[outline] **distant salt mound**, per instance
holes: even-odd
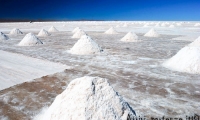
[[[164,67],[177,71],[181,72],[185,72],[195,74],[200,74],[200,36],[199,38],[195,40],[195,41],[181,49],[178,53],[171,58],[165,62],[163,64]]]
[[[102,78],[85,76],[85,77],[78,78],[71,81],[65,91],[58,95],[47,111],[44,113],[43,120],[130,120],[134,118],[135,116],[135,112],[125,100],[111,87],[107,80]]]
[[[152,28],[151,30],[147,32],[144,36],[149,37],[159,37],[160,35]]]
[[[77,27],[71,32],[74,33],[75,33],[79,30],[81,29],[78,27]]]
[[[154,26],[156,27],[160,27],[160,24],[158,23]]]
[[[44,29],[41,29],[39,33],[38,32],[38,36],[44,37],[49,36],[52,34],[48,33],[49,32]]]
[[[19,30],[20,29],[15,28],[11,30],[9,34],[14,35],[22,34],[24,33]]]
[[[105,34],[118,34],[118,32],[112,27],[106,31]]]
[[[53,26],[47,31],[50,32],[58,32],[58,30]]]
[[[9,37],[2,32],[0,32],[0,40],[9,40]]]
[[[169,28],[175,28],[175,26],[174,25],[170,25]]]
[[[121,41],[128,42],[138,42],[138,37],[135,33],[129,32],[121,39]]]
[[[83,35],[74,45],[70,50],[69,52],[72,54],[82,55],[86,55],[99,53],[103,51],[101,47],[94,41],[93,42],[92,38],[86,35]]]
[[[128,27],[128,24],[126,23],[124,23],[123,27]]]
[[[87,34],[81,29],[78,29],[73,35],[72,38],[82,38],[80,37]]]
[[[30,33],[26,34],[26,35],[21,41],[18,45],[21,46],[32,46],[40,44],[43,44],[41,40],[37,38],[34,34]]]
[[[116,25],[116,28],[121,27],[118,25]]]
[[[197,27],[200,26],[200,23],[197,23],[193,26]]]
[[[166,27],[167,26],[166,23],[162,23],[161,25],[162,27]]]
[[[182,26],[182,24],[180,23],[176,23],[177,26]]]

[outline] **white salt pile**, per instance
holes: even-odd
[[[80,37],[87,34],[81,29],[78,29],[73,35],[72,38],[82,38]]]
[[[53,26],[47,31],[50,32],[58,32],[58,30]]]
[[[94,41],[93,42],[92,38],[86,35],[83,35],[74,45],[70,50],[69,52],[72,54],[83,55],[93,54],[102,52],[103,51],[101,47]]]
[[[200,23],[197,23],[193,26],[197,27],[200,26]]]
[[[31,46],[41,44],[43,44],[41,40],[37,38],[34,34],[30,33],[26,34],[26,35],[21,41],[18,45],[21,46]]]
[[[77,27],[71,32],[74,33],[75,33],[79,30],[81,29],[78,27]]]
[[[8,40],[10,38],[2,32],[0,32],[0,40]]]
[[[144,36],[149,37],[159,37],[160,35],[152,28],[151,30],[147,32]]]
[[[102,78],[85,76],[85,77],[78,78],[70,82],[68,86],[65,91],[64,91],[59,95],[56,98],[49,108],[44,114],[41,118],[41,119],[46,120],[130,120],[134,118],[135,116],[135,112],[125,100],[111,87],[107,80]]]
[[[116,28],[121,27],[118,25],[116,25]]]
[[[199,38],[195,40],[195,41],[181,49],[178,53],[171,58],[165,62],[163,64],[164,67],[177,71],[182,72],[186,72],[194,74],[200,74],[200,36]]]
[[[123,27],[127,27],[129,25],[126,23],[124,23]]]
[[[174,25],[170,25],[169,28],[175,28],[175,26]]]
[[[39,33],[38,32],[38,36],[44,37],[49,36],[52,34],[48,33],[49,32],[44,29],[41,29]]]
[[[19,30],[20,29],[15,28],[11,30],[9,34],[14,35],[22,34],[24,33]]]
[[[118,32],[112,27],[106,31],[105,34],[118,34]]]
[[[138,37],[135,33],[129,32],[121,39],[121,41],[128,42],[138,42]]]
[[[166,24],[164,23],[161,24],[162,27],[166,27]]]

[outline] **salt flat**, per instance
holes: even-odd
[[[8,52],[0,50],[0,90],[7,88],[14,85],[29,81],[35,79],[35,78],[39,78],[46,75],[51,74],[62,71],[68,67],[66,66],[61,64],[50,62],[46,60],[44,60],[33,58],[18,54]]]
[[[21,116],[18,118],[30,119],[52,103],[56,96],[62,92],[67,86],[70,81],[76,78],[86,76],[98,76],[103,78],[107,78],[116,91],[120,93],[124,98],[133,108],[137,115],[154,116],[164,116],[162,115],[173,117],[189,115],[200,113],[200,75],[173,71],[162,66],[164,62],[176,54],[180,49],[194,41],[200,34],[200,28],[193,25],[199,22],[164,21],[160,22],[156,21],[93,21],[81,21],[79,22],[55,22],[15,23],[0,23],[0,32],[3,32],[9,36],[10,40],[4,41],[0,41],[0,50],[24,55],[33,58],[35,61],[35,58],[63,64],[67,66],[72,66],[73,69],[47,76],[0,91],[0,104],[3,106],[0,111],[0,118],[17,118],[14,116]],[[72,32],[75,27],[79,27],[87,33],[103,50],[103,52],[99,54],[89,55],[73,55],[68,52],[78,40],[77,38],[72,38],[73,34]],[[45,44],[34,46],[17,46],[17,45],[27,33],[31,32],[36,35],[37,35],[42,28],[48,30],[51,26],[55,26],[59,31],[46,37],[39,37],[43,42]],[[133,32],[138,36],[139,42],[128,42],[130,43],[119,41],[129,32]],[[143,36],[144,34],[153,28],[160,34],[160,37],[152,38]],[[14,28],[18,28],[25,34],[16,36],[12,35],[9,35],[9,32]],[[113,27],[118,33],[117,35],[103,33],[111,27]],[[156,27],[157,23],[170,23],[163,26]],[[42,69],[44,68],[35,66],[31,69]],[[173,28],[168,28],[172,23],[175,27]],[[16,66],[15,62],[16,69],[24,66],[25,65]],[[177,23],[181,23],[181,26],[177,26]],[[7,112],[8,109],[13,112]],[[149,23],[148,26],[143,26]],[[127,23],[126,27],[123,26]],[[31,62],[32,64],[36,62]]]

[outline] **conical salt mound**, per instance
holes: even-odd
[[[193,26],[197,27],[200,26],[200,23],[197,23]]]
[[[47,31],[50,32],[58,32],[58,30],[53,26]]]
[[[34,35],[35,34],[30,33],[26,34],[26,35],[21,41],[18,45],[21,46],[31,46],[41,44],[43,44],[40,39],[39,39]]]
[[[0,33],[0,40],[8,40],[10,38],[8,36],[1,32]]]
[[[147,32],[144,36],[149,37],[159,37],[160,35],[152,28],[151,30]]]
[[[200,74],[200,36],[199,38],[195,40],[195,41],[181,49],[178,53],[171,58],[165,62],[163,64],[164,67],[177,71],[181,72],[185,72],[195,74]]]
[[[175,26],[174,25],[170,25],[169,28],[175,28]]]
[[[87,76],[79,78],[78,78],[71,81],[65,91],[58,95],[54,101],[45,113],[41,119],[44,120],[130,120],[134,119],[135,115],[134,111],[126,101],[112,88],[106,79],[98,77],[92,77]]]
[[[123,27],[127,27],[129,25],[126,23],[124,23]]]
[[[82,30],[81,29],[77,30],[73,35],[72,38],[82,38],[80,37],[87,34]]]
[[[48,33],[49,32],[44,29],[41,29],[39,33],[38,32],[38,36],[44,37],[49,36],[52,34]]]
[[[134,33],[130,32],[126,34],[121,40],[121,41],[128,42],[138,42],[138,36]]]
[[[105,32],[107,34],[118,34],[118,32],[112,27]]]
[[[22,34],[24,33],[19,30],[20,29],[15,28],[11,30],[9,34],[13,35]]]
[[[71,32],[74,33],[75,33],[79,30],[81,29],[78,27],[77,27]]]
[[[84,55],[99,53],[103,51],[101,47],[94,41],[88,36],[87,35],[83,35],[74,45],[70,50],[70,52],[71,54]]]

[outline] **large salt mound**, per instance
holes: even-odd
[[[121,40],[121,41],[128,42],[138,42],[138,36],[134,33],[130,32],[126,34]]]
[[[53,26],[47,31],[50,32],[58,32],[58,30]]]
[[[195,41],[181,49],[178,53],[171,58],[165,62],[163,64],[164,67],[177,71],[182,72],[186,72],[196,74],[200,74],[200,36],[199,38],[195,40]]]
[[[73,35],[72,38],[82,38],[80,37],[87,34],[81,29],[78,29]]]
[[[15,28],[11,30],[9,34],[13,35],[22,34],[24,33],[19,30],[20,29]]]
[[[117,34],[118,32],[112,27],[105,32],[107,34]]]
[[[135,115],[134,111],[130,106],[110,85],[107,81],[107,80],[102,78],[85,76],[85,77],[78,78],[70,82],[68,86],[65,91],[58,95],[52,104],[46,112],[44,113],[43,120],[128,120],[132,119]]]
[[[72,54],[85,55],[90,54],[101,53],[99,52],[103,51],[101,47],[94,41],[88,36],[87,35],[83,35],[74,45],[70,50],[69,52]]]
[[[41,29],[39,33],[38,32],[38,36],[43,36],[41,37],[49,36],[52,34],[48,33],[49,32],[44,29]]]
[[[8,36],[1,32],[0,33],[0,40],[8,40],[10,38]]]
[[[147,32],[144,36],[149,37],[159,37],[160,35],[152,28],[151,30]]]
[[[40,41],[41,40],[37,38],[34,34],[30,33],[26,34],[26,35],[21,41],[18,45],[21,46],[31,46],[40,44],[44,44]]]
[[[74,33],[75,33],[79,30],[81,29],[78,27],[77,27],[71,32]]]

